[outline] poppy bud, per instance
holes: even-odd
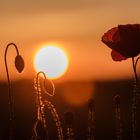
[[[91,109],[92,111],[94,104],[94,100],[93,99],[89,99],[88,104],[89,109]]]
[[[114,98],[115,104],[120,104],[120,96],[118,95],[117,94]]]
[[[66,112],[65,115],[65,119],[66,123],[68,126],[72,125],[73,119],[73,113],[71,112]]]
[[[21,73],[24,68],[24,62],[23,58],[19,55],[17,55],[15,59],[15,66],[19,73]]]

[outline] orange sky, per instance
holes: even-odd
[[[24,72],[20,75],[15,72],[14,63],[14,49],[9,49],[8,54],[10,74],[12,78],[32,78],[35,74],[33,67],[33,57],[36,51],[42,43],[48,43],[52,42],[57,43],[66,49],[68,54],[70,58],[70,64],[68,72],[60,80],[96,80],[118,78],[116,79],[132,76],[131,60],[129,59],[120,63],[118,62],[113,62],[110,55],[110,49],[108,48],[100,41],[103,34],[105,32],[109,29],[120,24],[135,23],[139,23],[140,21],[139,15],[140,11],[139,7],[140,5],[140,1],[138,0],[97,0],[72,0],[68,1],[64,0],[39,0],[41,1],[33,0],[28,1],[8,0],[4,0],[0,2],[0,15],[1,19],[0,26],[0,40],[1,44],[0,51],[1,52],[0,59],[0,79],[5,79],[6,75],[5,76],[4,59],[4,50],[7,44],[11,42],[16,43],[19,48],[19,50],[24,58],[26,66]]]

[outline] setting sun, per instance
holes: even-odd
[[[41,48],[36,54],[34,60],[34,65],[37,71],[42,71],[46,74],[47,78],[54,79],[56,79],[62,76],[66,71],[68,67],[68,58],[66,52],[62,49],[58,47],[52,46],[48,46]]]

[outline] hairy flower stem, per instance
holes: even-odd
[[[38,118],[41,122],[43,125],[43,126],[46,130],[46,136],[48,140],[49,140],[49,136],[47,126],[48,125],[44,124],[45,123],[44,119],[45,120],[43,113],[43,109],[42,106],[44,106],[44,105],[41,99],[41,92],[39,80],[39,76],[41,73],[44,77],[45,78],[44,83],[45,85],[46,76],[44,72],[38,72],[36,78],[36,82],[37,88],[36,86],[37,90],[37,94],[38,106],[39,111],[38,114]]]
[[[51,93],[46,90],[45,87],[45,83],[47,79],[45,73],[43,72],[38,72],[36,77],[35,82],[36,84],[34,85],[38,86],[36,88],[37,92],[38,108],[38,119],[42,122],[43,126],[46,131],[46,134],[48,139],[47,140],[49,139],[47,124],[47,120],[46,119],[47,117],[45,111],[46,113],[46,109],[48,109],[51,113],[55,122],[56,128],[57,128],[57,132],[58,140],[63,140],[63,135],[61,123],[60,119],[56,110],[52,103],[45,99],[43,99],[42,94],[42,90],[40,86],[39,77],[40,74],[43,74],[44,78],[44,84],[43,89],[45,93],[49,96],[54,96],[55,88],[53,82],[50,81],[52,86],[53,91]]]
[[[41,100],[39,88],[39,75],[42,74],[43,74],[43,75],[45,78],[46,80],[46,76],[43,72],[39,72],[38,71],[36,80],[37,82],[37,93],[38,103],[39,109],[39,113],[41,117],[41,122],[43,119],[43,115],[41,109]]]
[[[139,61],[139,57],[136,61],[136,62],[135,64],[134,57],[132,57],[132,61],[133,69],[135,77],[137,87],[139,88],[139,82],[136,70],[138,59]]]
[[[120,96],[116,95],[115,98],[115,111],[116,125],[116,130],[117,140],[122,140],[123,139],[122,136],[122,127],[121,118],[121,114],[120,101]]]
[[[7,75],[8,89],[9,100],[10,114],[10,131],[9,140],[13,140],[14,138],[14,127],[13,129],[14,125],[13,127],[14,123],[14,112],[13,105],[13,101],[11,93],[11,84],[8,70],[7,59],[7,53],[9,46],[14,46],[16,50],[17,55],[19,55],[19,52],[17,46],[13,43],[9,43],[6,48],[4,58],[5,62],[5,66]]]
[[[41,124],[42,133],[44,130],[43,139],[44,140],[49,140],[48,126],[47,122],[47,118],[46,109],[50,109],[48,110],[52,112],[51,113],[55,122],[57,129],[58,138],[59,140],[63,140],[63,135],[62,131],[61,122],[54,106],[53,105],[53,104],[43,97],[43,93],[47,94],[49,96],[54,96],[55,91],[55,87],[52,81],[49,80],[50,83],[52,87],[52,92],[48,92],[48,91],[45,86],[46,85],[46,81],[48,80],[46,77],[45,73],[43,72],[38,72],[34,82],[34,86],[37,92],[37,99],[38,103],[37,108],[38,108],[37,115],[37,122],[38,122],[40,123],[35,123],[33,130],[33,134],[32,139],[35,140],[39,138],[37,137],[43,137],[37,132],[37,130],[38,132],[37,127],[38,126]],[[44,83],[43,88],[40,84],[40,79],[39,75],[42,74],[44,78],[43,83]],[[40,139],[42,140],[42,138]]]
[[[95,140],[95,114],[94,101],[93,99],[90,99],[88,103],[88,136],[87,140]]]
[[[58,140],[64,140],[63,136],[64,138],[63,133],[61,123],[59,116],[53,104],[50,102],[46,100],[45,99],[44,104],[45,106],[44,107],[44,111],[45,113],[45,108],[46,106],[48,110],[50,110],[51,113],[56,126],[57,132],[57,134]]]
[[[134,92],[133,91],[132,104],[132,140],[137,140],[137,128],[136,124],[137,124],[136,116],[136,112],[137,106],[136,107],[137,101],[137,96],[136,98],[137,95],[136,94],[138,93]],[[134,58],[134,57],[132,57],[132,62],[134,74],[135,76],[136,88],[139,92],[139,82],[136,70],[137,63],[139,59],[139,57],[136,61],[135,63]]]
[[[73,117],[74,117],[72,112],[66,112],[65,115],[66,127],[67,125],[66,132],[66,140],[74,140],[74,136],[73,123]]]

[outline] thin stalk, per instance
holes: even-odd
[[[44,72],[40,71],[41,72],[38,72],[36,77],[37,85],[37,91],[38,95],[37,93],[38,99],[38,101],[40,110],[41,118],[43,115],[41,112],[42,112],[41,109],[41,99],[40,94],[39,81],[39,75],[42,74],[44,78],[44,86],[47,79],[46,76]],[[53,86],[53,91],[54,92],[50,93],[49,92],[45,90],[45,87],[44,89],[46,94],[50,96],[54,96],[55,88],[53,82],[50,81],[52,86]]]
[[[140,58],[139,56],[136,60],[135,65],[135,69],[136,69],[138,62],[140,59]]]
[[[119,96],[115,96],[115,110],[116,124],[116,130],[117,140],[122,140],[123,139],[122,136],[122,129],[121,116],[120,102],[120,97]]]
[[[41,101],[39,100],[41,100],[39,86],[39,75],[42,74],[43,74],[43,75],[45,79],[44,82],[46,79],[46,74],[45,76],[44,72],[38,72],[37,75],[36,79],[37,85],[37,95],[39,107],[39,112],[41,116],[41,122],[43,119],[43,115],[41,109]]]
[[[47,101],[44,101],[45,106],[44,107],[44,111],[46,106],[48,110],[50,110],[51,113],[56,126],[57,132],[58,140],[64,140],[64,138],[62,128],[60,119],[58,114],[53,104],[50,102],[46,100]]]
[[[132,140],[137,140],[137,130],[136,126],[137,128],[136,123],[137,123],[136,116],[136,99],[137,101],[136,97],[136,94],[137,93],[133,92],[132,103]],[[138,58],[135,63],[134,58],[135,57],[132,57],[132,61],[133,69],[135,77],[136,84],[136,88],[139,89],[139,82],[136,70],[136,68],[139,58]]]
[[[14,112],[12,99],[11,90],[11,85],[9,73],[8,69],[7,60],[7,53],[9,46],[14,46],[16,50],[17,55],[19,55],[19,52],[17,46],[13,43],[9,43],[6,48],[4,57],[5,63],[6,72],[7,76],[8,88],[9,104],[10,108],[10,135],[9,139],[12,140],[13,139],[13,135],[14,129],[13,131],[14,127],[13,129],[14,121]]]
[[[67,127],[66,130],[66,140],[74,140],[74,136],[73,123],[73,119],[74,117],[72,112],[66,112],[65,115],[65,119]]]
[[[135,76],[136,84],[139,88],[139,83],[137,74],[136,69],[136,68],[139,58],[135,61],[137,62],[135,64],[134,57],[132,57],[132,62],[134,74]]]
[[[93,99],[90,99],[88,103],[88,135],[86,136],[88,136],[87,140],[95,140],[95,114],[94,101]]]
[[[37,97],[38,103],[38,118],[41,122],[42,123],[44,128],[46,131],[46,135],[48,140],[49,138],[48,131],[46,122],[44,112],[44,107],[45,105],[42,99],[41,92],[40,83],[39,79],[39,75],[42,74],[44,78],[44,83],[43,88],[45,92],[48,96],[54,96],[55,88],[53,82],[50,81],[53,88],[53,89],[52,93],[49,93],[45,88],[45,84],[47,79],[45,73],[41,71],[39,72],[38,72],[35,80],[36,82]]]
[[[39,75],[42,74],[43,74],[44,78],[44,84],[43,88],[44,92],[45,93],[49,96],[54,96],[55,88],[53,82],[50,81],[52,86],[53,90],[51,93],[49,92],[45,89],[45,84],[47,83],[45,83],[47,79],[45,73],[43,72],[38,72],[36,78],[36,82],[37,88],[36,86],[37,94],[39,109],[38,117],[39,119],[41,115],[41,120],[43,124],[45,129],[47,130],[46,115],[46,113],[44,113],[46,109],[49,109],[52,115],[55,122],[55,123],[57,130],[57,135],[59,140],[63,140],[63,135],[61,123],[60,119],[56,110],[52,103],[47,100],[45,100],[43,101],[42,95],[40,94],[42,94],[39,81]],[[46,131],[46,132],[48,136],[48,131]]]

